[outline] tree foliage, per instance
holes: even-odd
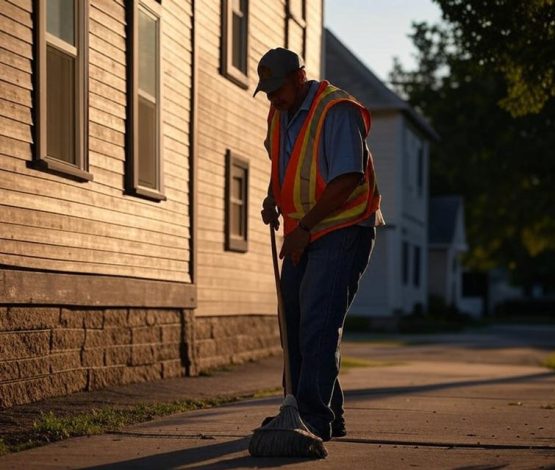
[[[417,69],[409,71],[396,62],[390,78],[400,92],[429,119],[442,140],[433,147],[431,157],[431,193],[435,195],[455,193],[464,195],[467,235],[470,248],[466,261],[467,266],[483,270],[501,266],[509,267],[517,280],[529,285],[538,282],[552,286],[555,279],[555,171],[553,158],[555,145],[555,108],[553,100],[545,103],[541,112],[518,118],[512,116],[498,105],[505,93],[504,76],[495,65],[473,56],[464,45],[464,39],[456,28],[420,23],[413,25],[412,39],[417,49]]]
[[[555,0],[434,0],[440,5],[445,19],[454,26],[456,33],[460,36],[462,48],[474,58],[484,64],[490,65],[503,76],[507,89],[507,94],[500,99],[500,105],[514,116],[522,116],[527,114],[540,112],[549,100],[555,96]]]

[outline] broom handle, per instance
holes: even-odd
[[[276,242],[275,231],[271,223],[269,224],[270,228],[273,264],[276,289],[278,304],[278,314],[280,333],[284,359],[285,392],[287,395],[292,393],[291,373],[290,366],[288,344],[286,322],[282,296],[280,285],[280,275],[278,261]]]

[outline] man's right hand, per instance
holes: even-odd
[[[280,225],[279,218],[279,212],[275,204],[265,200],[263,204],[263,208],[261,212],[262,219],[265,225],[269,224],[275,229],[273,230],[278,230]]]

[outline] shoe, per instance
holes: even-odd
[[[332,427],[331,437],[344,437],[347,433],[345,425],[345,420],[342,418],[338,418],[332,422],[331,429]],[[261,424],[261,428],[265,426],[277,416],[269,416],[264,419]],[[328,438],[324,440],[329,440]]]
[[[331,425],[332,431],[331,435],[333,436],[331,437],[343,437],[347,435],[346,427],[345,425],[345,421],[342,417],[334,420]]]
[[[261,424],[261,427],[263,427],[265,426],[277,416],[270,416],[265,418],[264,419]]]

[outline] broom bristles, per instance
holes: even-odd
[[[321,438],[313,434],[306,426],[300,416],[295,398],[291,395],[287,395],[280,409],[280,413],[271,421],[266,426],[255,429],[249,445],[249,451],[252,456],[261,457],[299,457],[322,458],[327,457],[327,451]]]

